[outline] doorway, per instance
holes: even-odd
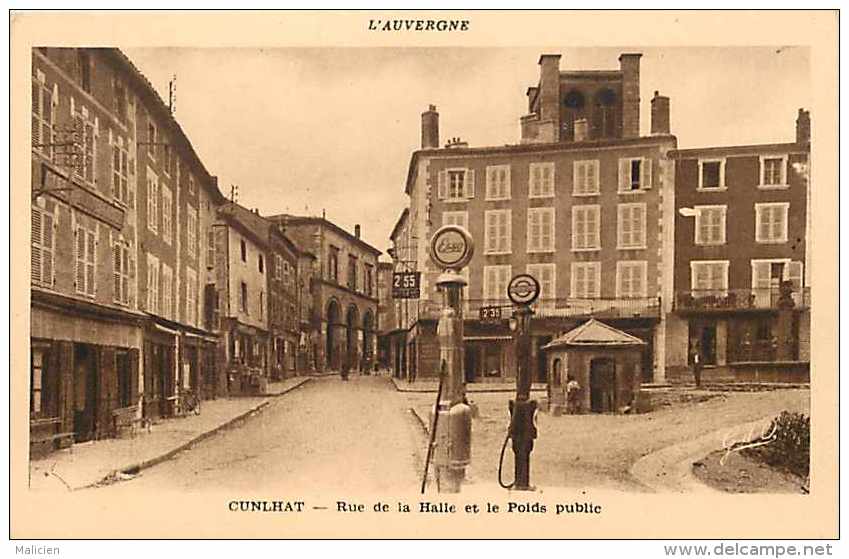
[[[707,324],[702,327],[700,338],[700,341],[703,365],[716,365],[716,340],[717,336],[715,324]]]
[[[128,351],[118,351],[116,354],[117,388],[118,408],[124,408],[129,407],[133,404],[132,389],[130,359]]]
[[[464,378],[466,383],[470,383],[475,382],[477,374],[480,349],[475,345],[466,343],[464,350]]]
[[[97,383],[98,379],[96,358],[97,354],[94,347],[84,344],[74,344],[74,424],[75,442],[84,442],[94,438],[96,430],[96,408],[98,387]]]
[[[597,358],[590,361],[590,408],[593,413],[603,413],[615,411],[616,405],[615,396],[616,376],[615,363],[613,359],[609,358]]]
[[[536,378],[535,382],[540,383],[544,383],[548,382],[547,365],[548,361],[546,357],[546,350],[542,349],[542,348],[553,340],[552,336],[541,336],[536,338],[537,350],[536,365],[537,363]]]

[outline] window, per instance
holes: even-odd
[[[571,297],[579,299],[594,299],[600,297],[600,274],[601,266],[600,262],[573,262],[571,265]]]
[[[113,109],[122,123],[126,123],[127,119],[127,102],[126,89],[124,83],[117,78],[113,78]]]
[[[259,294],[259,299],[258,316],[260,320],[264,320],[264,306],[265,308],[264,292],[261,290]]]
[[[36,76],[32,77],[32,147],[48,158],[52,158],[53,149],[51,145],[54,141],[53,129],[54,117],[54,108],[57,101],[56,89],[50,89],[45,82],[45,76],[42,72],[38,71]]]
[[[644,189],[652,188],[652,160],[645,158],[628,158],[619,160],[619,193],[638,192]]]
[[[511,178],[509,165],[498,165],[496,166],[490,166],[486,167],[486,200],[506,200],[511,198]]]
[[[258,270],[260,274],[264,274],[264,258],[262,254],[258,254]]]
[[[339,249],[335,247],[331,247],[328,257],[328,275],[329,279],[333,281],[338,283],[338,267]]]
[[[274,254],[274,272],[273,277],[277,280],[282,279],[283,273],[283,262],[282,257],[278,254]]]
[[[161,288],[162,298],[161,315],[169,319],[173,319],[173,272],[171,267],[163,263],[161,265],[162,280]]]
[[[711,159],[701,160],[698,161],[699,169],[699,181],[698,190],[721,190],[726,188],[725,181],[725,159]]]
[[[597,205],[572,206],[572,251],[592,250],[596,250],[600,249],[600,207]]]
[[[89,229],[78,223],[75,234],[75,284],[76,292],[90,297],[94,297],[96,292],[96,281],[95,272],[97,237],[97,233],[96,224],[94,229]]]
[[[621,261],[617,263],[616,294],[617,298],[643,298],[647,296],[647,261]]]
[[[535,306],[544,308],[553,309],[555,305],[556,293],[556,265],[552,263],[540,263],[538,264],[528,264],[526,268],[527,273],[533,276],[540,284],[541,290],[538,302]]]
[[[210,229],[207,233],[207,246],[206,265],[208,269],[213,268],[215,263],[215,234],[213,229]]]
[[[691,288],[695,297],[699,297],[720,295],[724,296],[727,292],[728,284],[728,275],[729,261],[690,261],[691,275]]]
[[[31,352],[31,389],[30,412],[31,417],[38,417],[42,415],[42,411],[44,407],[44,399],[43,388],[45,377],[46,354],[45,350],[38,348],[33,348]]]
[[[55,228],[55,220],[53,214],[34,206],[31,210],[31,282],[52,288],[54,281]]]
[[[373,296],[373,266],[366,264],[365,267],[365,278],[364,282],[365,294],[369,296]]]
[[[186,320],[188,324],[195,326],[197,325],[198,317],[198,295],[197,274],[193,268],[186,268]]]
[[[159,260],[153,254],[147,254],[147,311],[154,314],[159,314],[159,296],[160,274]]]
[[[118,137],[113,140],[112,147],[112,188],[113,198],[125,204],[129,205],[130,201],[130,196],[128,184],[128,167],[129,155],[122,137]]]
[[[240,291],[239,308],[243,313],[248,314],[248,296],[247,285],[243,280],[240,284]]]
[[[170,176],[171,174],[172,158],[171,145],[166,141],[163,145],[163,169],[165,173]]]
[[[555,237],[555,208],[545,207],[547,208],[528,208],[528,232],[527,236],[528,248],[528,252],[550,252],[554,251]]]
[[[618,210],[617,231],[617,249],[642,249],[646,248],[646,205],[643,203],[634,203],[632,204],[619,204],[617,210]]]
[[[240,241],[240,253],[241,261],[246,263],[247,261],[247,248],[246,243],[244,239],[243,239],[241,240]]]
[[[787,186],[786,172],[787,168],[787,156],[760,157],[761,176],[760,185],[761,188],[783,188]]]
[[[597,195],[600,193],[599,186],[599,161],[595,160],[588,160],[586,161],[575,161],[573,164],[573,195],[578,196],[584,196]]]
[[[439,172],[438,177],[438,197],[440,200],[453,201],[465,201],[474,197],[474,171],[470,169],[447,169]]]
[[[464,229],[468,229],[468,212],[464,211],[447,211],[442,213],[442,225],[457,225],[463,227]]]
[[[91,60],[88,52],[81,49],[77,51],[77,58],[79,74],[79,81],[82,89],[86,92],[91,93]]]
[[[116,303],[127,305],[130,303],[130,291],[131,285],[130,281],[131,259],[131,255],[129,245],[122,238],[116,238],[113,243],[112,247],[113,275],[113,299]]]
[[[484,254],[509,254],[511,250],[511,210],[489,210],[485,212],[485,233]]]
[[[798,304],[803,282],[803,266],[802,262],[785,259],[760,259],[751,261],[753,294],[757,307],[774,307],[777,303],[780,296],[781,281],[791,281],[793,285],[793,299]]]
[[[512,267],[509,265],[495,265],[493,266],[484,266],[483,271],[484,275],[483,298],[489,302],[495,302],[502,301],[507,299],[507,286],[510,280]]]
[[[165,185],[162,185],[162,206],[161,210],[162,224],[162,235],[163,241],[169,244],[171,243],[172,233],[172,196],[170,188]]]
[[[97,121],[89,119],[89,115],[86,107],[81,107],[78,112],[74,112],[74,107],[72,102],[72,115],[75,133],[79,134],[78,146],[76,149],[78,152],[75,159],[74,174],[79,178],[90,185],[94,185],[96,182],[95,176],[96,152]]]
[[[756,221],[756,242],[761,243],[783,243],[787,242],[788,234],[788,217],[789,203],[785,202],[779,203],[755,203]]]
[[[154,233],[158,232],[158,210],[159,188],[158,178],[148,166],[146,175],[147,185],[147,228]]]
[[[357,273],[358,261],[357,257],[353,255],[348,255],[348,271],[347,285],[349,289],[356,290],[357,288]]]
[[[152,159],[156,158],[157,130],[156,126],[151,119],[148,121],[147,136],[147,153]]]
[[[188,255],[194,257],[197,252],[198,213],[196,209],[192,207],[188,207],[187,212],[187,226],[186,230],[187,236],[187,244],[186,249]]]
[[[555,188],[555,167],[553,162],[547,163],[531,163],[529,167],[529,197],[534,198],[553,197]]]
[[[696,206],[695,227],[695,245],[721,245],[726,243],[726,206]]]
[[[188,188],[188,194],[192,196],[194,196],[196,192],[195,182],[194,179],[193,175],[190,174],[188,177],[188,182],[187,180]]]

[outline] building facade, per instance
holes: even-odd
[[[204,262],[189,240],[200,238],[203,222],[220,198],[214,178],[207,173],[176,121],[150,84],[118,49],[38,48],[32,50],[31,363],[31,444],[49,449],[59,444],[113,436],[142,415],[156,417],[180,412],[182,392],[199,390],[202,375],[215,376],[214,359],[207,359],[214,337],[197,322],[204,308],[196,294],[204,279]],[[160,130],[165,141],[151,140],[150,129]],[[147,188],[161,174],[165,188]],[[188,177],[194,177],[194,193],[189,195]]]
[[[315,273],[312,281],[315,312],[319,313],[321,341],[316,345],[315,360],[320,370],[340,370],[343,366],[355,370],[372,370],[377,350],[377,310],[378,302],[376,286],[377,262],[380,251],[362,240],[358,225],[353,235],[322,217],[302,217],[283,214],[268,218],[280,224],[286,234],[301,250],[316,255]]]
[[[675,284],[674,312],[670,317],[669,370],[683,375],[697,350],[706,366],[705,379],[742,379],[807,381],[810,356],[810,293],[807,240],[810,187],[810,113],[800,109],[796,125],[796,142],[674,150],[676,195]]]
[[[665,368],[665,309],[670,305],[674,176],[667,154],[677,145],[669,129],[669,99],[656,93],[652,101],[652,136],[639,137],[639,54],[621,55],[620,69],[602,72],[559,71],[559,56],[545,55],[540,58],[540,83],[528,91],[531,114],[521,119],[522,143],[515,145],[473,148],[456,139],[439,148],[438,115],[433,105],[422,116],[422,149],[412,154],[406,188],[410,199],[408,223],[400,224],[393,235],[396,263],[422,272],[422,293],[415,312],[407,316],[407,377],[434,376],[438,370],[439,347],[435,332],[439,301],[434,283],[439,272],[428,259],[427,241],[441,225],[456,224],[467,228],[476,244],[474,257],[462,273],[469,283],[465,291],[465,376],[467,382],[499,381],[514,375],[515,365],[512,337],[507,320],[511,312],[505,288],[513,275],[528,272],[538,279],[542,288],[532,325],[532,353],[535,381],[546,382],[545,344],[593,316],[644,340],[642,382],[663,381]],[[481,321],[478,314],[483,307],[500,309],[501,319]]]

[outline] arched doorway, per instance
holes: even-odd
[[[367,373],[373,367],[374,359],[374,315],[371,308],[364,313],[362,326],[363,330],[363,355]]]
[[[326,317],[327,321],[325,356],[325,362],[327,367],[331,369],[338,369],[340,364],[337,350],[338,344],[336,338],[336,334],[340,321],[340,310],[339,305],[335,300],[331,300],[328,304]]]
[[[359,313],[357,307],[353,305],[348,308],[346,319],[346,353],[347,361],[350,370],[356,370],[359,366],[358,341]]]
[[[616,410],[616,368],[614,359],[606,357],[592,359],[590,363],[590,405],[591,411],[597,413],[612,412]]]

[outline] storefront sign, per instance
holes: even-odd
[[[462,227],[455,225],[446,225],[437,230],[430,241],[430,258],[440,269],[447,269],[460,270],[468,264],[473,254],[474,244],[470,234]]]

